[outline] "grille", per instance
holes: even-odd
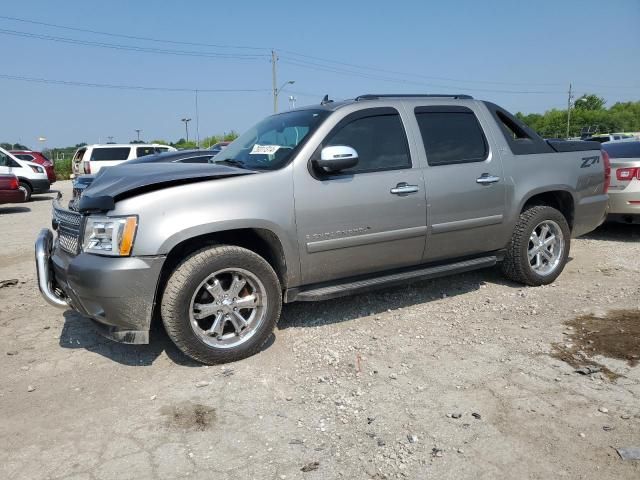
[[[54,201],[53,217],[58,226],[57,228],[58,238],[58,244],[60,248],[71,254],[76,255],[79,251],[79,245],[82,222],[82,215],[76,212],[66,210],[62,208]]]

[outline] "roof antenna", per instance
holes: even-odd
[[[326,94],[323,98],[321,102],[321,105],[325,105],[333,102],[333,100],[330,100],[328,94]]]

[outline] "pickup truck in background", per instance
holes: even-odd
[[[364,95],[345,102],[329,102],[268,116],[222,151],[212,164],[125,164],[103,170],[81,196],[74,211],[54,202],[53,225],[57,235],[43,228],[35,244],[40,291],[51,304],[75,310],[95,321],[109,338],[128,343],[148,343],[151,319],[160,318],[171,338],[186,355],[207,364],[237,360],[257,352],[269,338],[279,318],[283,302],[322,300],[402,283],[500,265],[507,279],[533,286],[552,283],[564,269],[572,238],[589,232],[602,223],[606,216],[610,170],[597,142],[546,141],[499,106],[463,95]]]

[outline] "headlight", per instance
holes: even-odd
[[[41,167],[33,165],[29,165],[32,170],[36,173],[44,173],[44,169]]]
[[[83,243],[83,252],[112,256],[129,256],[131,252],[137,228],[137,216],[121,217],[108,217],[88,216],[86,222]]]

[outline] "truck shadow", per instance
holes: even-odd
[[[318,302],[302,302],[285,305],[282,312],[282,316],[278,324],[278,329],[284,329],[292,327],[313,327],[349,321],[368,316],[373,316],[389,311],[435,301],[466,294],[481,289],[486,283],[496,283],[518,289],[523,288],[522,285],[506,280],[501,274],[498,268],[490,268],[482,270],[412,283],[400,286],[376,290],[369,293]]]
[[[177,349],[166,333],[161,322],[153,322],[150,334],[150,343],[146,345],[135,345],[119,343],[101,336],[92,321],[71,310],[67,310],[63,313],[65,321],[60,336],[59,343],[61,347],[72,349],[84,349],[101,355],[123,365],[132,366],[150,366],[164,352],[174,362],[182,366],[198,367],[203,365],[192,360]]]
[[[640,242],[640,224],[631,224],[610,222],[606,222],[597,229],[585,235],[581,238],[596,240],[612,241],[631,242],[636,243]]]
[[[285,305],[278,326],[280,330],[292,327],[314,327],[349,321],[398,309],[465,294],[481,289],[485,284],[492,283],[504,285],[519,290],[524,286],[505,280],[497,267],[431,280],[417,282],[401,286],[377,290],[368,293],[318,302],[303,302]],[[150,343],[146,345],[133,345],[117,343],[101,336],[92,322],[72,310],[64,312],[65,321],[60,337],[59,343],[61,347],[72,349],[85,349],[103,356],[122,365],[133,366],[150,366],[164,352],[172,361],[181,366],[202,367],[203,365],[190,359],[176,347],[166,333],[161,321],[154,319],[150,334]],[[268,350],[276,339],[272,334],[261,350]]]

